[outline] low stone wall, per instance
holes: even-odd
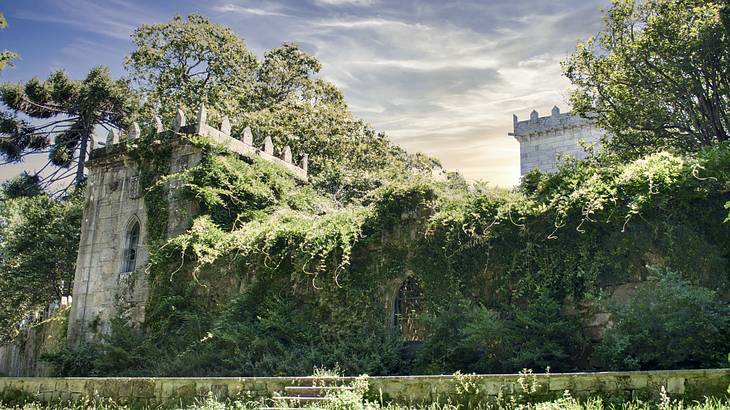
[[[385,376],[369,378],[370,396],[374,399],[392,400],[404,403],[412,403],[460,398],[456,387],[465,382],[478,387],[482,400],[497,396],[501,392],[506,395],[521,394],[520,380],[537,383],[538,389],[534,396],[538,398],[551,398],[561,396],[567,389],[575,396],[604,395],[645,398],[658,395],[663,386],[672,398],[696,399],[706,396],[723,397],[730,382],[730,369],[713,369],[709,370],[695,370],[555,374],[538,374],[526,378],[519,375],[471,375],[459,378],[451,375],[429,376]],[[4,399],[11,400],[20,396],[32,396],[40,401],[73,400],[89,397],[109,398],[121,403],[139,403],[156,404],[168,402],[187,401],[212,395],[218,398],[262,398],[283,391],[285,386],[301,386],[312,385],[314,377],[273,377],[227,378],[0,378],[0,393]],[[338,378],[343,383],[353,378]]]

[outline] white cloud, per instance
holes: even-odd
[[[229,4],[214,6],[213,9],[215,11],[225,13],[229,13],[248,14],[256,16],[287,16],[286,14],[275,11],[265,9],[261,8],[255,8],[245,7],[229,3]]]
[[[349,5],[362,7],[367,6],[371,6],[376,2],[373,0],[315,0],[316,3],[324,5],[337,6]]]

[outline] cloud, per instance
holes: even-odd
[[[287,16],[286,14],[282,13],[261,8],[255,8],[245,7],[229,3],[229,4],[214,6],[212,10],[223,13],[229,13],[248,14],[256,16]]]
[[[351,6],[357,6],[361,7],[374,5],[375,1],[373,0],[315,0],[315,3],[322,5],[337,6],[342,6],[346,5]]]
[[[350,14],[332,14],[292,30],[292,38],[304,41],[324,64],[323,76],[342,88],[354,112],[388,134],[397,143],[412,151],[421,151],[438,156],[447,167],[459,170],[472,179],[483,178],[504,186],[517,182],[519,156],[517,143],[507,135],[512,125],[512,112],[525,117],[533,108],[545,111],[557,104],[565,109],[569,82],[561,75],[560,63],[573,48],[576,40],[595,31],[600,21],[599,7],[603,0],[579,1],[561,1],[561,7],[514,1],[459,3],[405,4],[404,9]]]
[[[41,22],[61,24],[71,26],[76,29],[122,40],[128,40],[130,35],[141,22],[144,16],[148,18],[151,17],[149,13],[145,14],[140,13],[137,5],[130,1],[118,0],[112,0],[105,5],[89,0],[57,0],[50,6],[46,8],[30,9],[24,9],[15,14],[18,18]],[[70,14],[66,11],[74,11]]]
[[[570,84],[561,74],[559,63],[574,49],[576,40],[595,33],[601,25],[600,8],[609,5],[610,0],[564,0],[553,2],[530,0],[461,0],[455,3],[436,0],[400,0],[394,3],[371,0],[283,0],[275,4],[262,0],[219,0],[208,6],[189,0],[153,3],[140,0],[108,0],[104,3],[90,0],[54,0],[47,8],[17,7],[25,17],[40,22],[54,22],[110,38],[127,40],[133,28],[144,22],[161,22],[182,11],[200,11],[219,23],[230,25],[259,55],[285,41],[294,41],[318,58],[324,66],[321,76],[341,88],[353,112],[389,135],[393,141],[411,151],[420,151],[439,157],[447,168],[460,170],[470,179],[486,179],[503,186],[516,183],[519,172],[518,144],[506,134],[511,130],[513,113],[524,119],[532,109],[547,113],[556,104],[566,111]],[[119,64],[125,49],[112,61],[116,44],[97,38],[77,40],[63,48],[51,61],[73,61]],[[91,16],[82,20],[76,16]]]

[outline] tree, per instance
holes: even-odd
[[[190,115],[203,102],[214,119],[220,115],[233,115],[239,111],[240,102],[251,98],[255,84],[256,58],[248,49],[243,39],[239,38],[231,29],[211,22],[203,15],[193,14],[185,18],[177,16],[167,23],[143,25],[136,29],[131,37],[137,48],[125,59],[125,66],[134,84],[146,96],[145,111],[158,113],[164,117],[172,118],[178,107],[188,110]]]
[[[82,210],[82,198],[78,195],[60,199],[43,194],[31,197],[13,198],[4,197],[0,202],[0,283],[0,292],[3,296],[0,300],[0,340],[8,340],[16,334],[18,323],[33,313],[46,308],[50,302],[59,302],[63,296],[71,295],[78,246],[80,238],[80,227]]]
[[[71,185],[79,186],[84,180],[85,163],[91,148],[95,126],[119,128],[128,125],[137,108],[137,99],[125,81],[112,79],[106,67],[95,67],[82,81],[72,80],[62,71],[53,72],[45,81],[34,78],[25,83],[5,83],[0,90],[0,100],[16,114],[3,113],[0,119],[0,156],[8,163],[19,162],[29,154],[47,152],[50,160],[41,170],[28,177],[37,178],[43,189],[56,182],[73,180],[62,189],[66,189]],[[59,167],[41,178],[41,173],[50,166]],[[19,114],[29,117],[31,121],[20,119]]]
[[[604,29],[597,35],[579,43],[575,52],[563,65],[565,75],[570,79],[576,88],[571,99],[575,111],[584,116],[596,114],[598,123],[612,135],[608,147],[625,158],[633,158],[663,149],[691,152],[701,147],[728,140],[730,120],[730,33],[723,24],[723,17],[727,22],[727,12],[718,0],[614,0],[611,8],[606,12]]]
[[[16,59],[18,58],[18,54],[14,52],[7,50],[3,50],[5,51],[0,51],[0,72],[7,66],[12,66],[12,60]],[[7,28],[7,21],[3,13],[0,13],[0,29]]]
[[[126,59],[126,66],[131,80],[145,98],[145,110],[170,118],[179,106],[190,115],[202,103],[209,109],[209,119],[214,122],[227,115],[233,125],[234,133],[241,133],[244,127],[250,126],[259,145],[267,135],[281,149],[288,145],[294,153],[308,153],[310,161],[309,172],[315,185],[327,191],[338,201],[361,195],[389,178],[402,176],[416,169],[430,173],[431,168],[421,170],[417,165],[428,163],[412,157],[390,143],[384,134],[374,132],[367,124],[353,117],[341,93],[336,86],[317,77],[322,63],[290,42],[267,52],[260,62],[247,48],[245,42],[230,29],[213,23],[201,15],[193,14],[185,19],[179,16],[166,23],[142,26],[134,32],[133,39],[137,47]]]

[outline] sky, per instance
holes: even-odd
[[[534,108],[546,116],[554,105],[569,111],[570,82],[562,76],[560,64],[575,48],[576,42],[596,33],[601,27],[602,11],[609,5],[609,0],[472,0],[468,1],[362,0],[289,0],[280,2],[251,0],[168,1],[151,0],[0,0],[0,12],[4,12],[10,27],[0,32],[0,49],[10,49],[22,55],[13,67],[0,72],[0,81],[25,81],[34,76],[44,78],[55,69],[64,69],[74,78],[82,78],[92,66],[107,65],[115,76],[124,76],[123,59],[133,48],[129,36],[138,25],[168,21],[172,16],[200,12],[215,22],[232,28],[258,56],[284,42],[294,42],[323,62],[321,77],[336,84],[343,92],[353,113],[387,134],[393,142],[412,152],[421,152],[439,158],[446,169],[461,172],[468,180],[484,180],[504,188],[516,184],[519,177],[519,144],[507,133],[512,131],[512,113],[524,120]],[[39,157],[17,165],[0,167],[0,181],[41,164]]]

